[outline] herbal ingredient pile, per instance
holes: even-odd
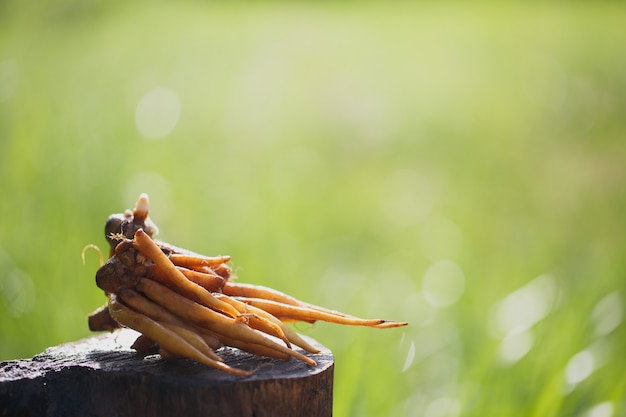
[[[163,358],[186,357],[206,365],[237,375],[246,376],[251,372],[226,365],[214,351],[223,346],[230,346],[255,354],[275,358],[287,359],[294,357],[310,365],[315,365],[315,360],[291,348],[293,344],[310,353],[320,352],[284,323],[299,321],[312,323],[318,320],[340,324],[386,328],[400,327],[408,323],[373,319],[362,319],[302,302],[288,295],[267,287],[236,282],[231,279],[230,256],[207,257],[152,239],[158,230],[149,217],[149,200],[147,194],[141,194],[134,209],[110,216],[105,226],[105,235],[111,246],[109,258],[96,272],[96,283],[107,295],[108,303],[88,316],[91,331],[111,331],[123,325],[142,333],[132,347],[142,353],[158,351]]]

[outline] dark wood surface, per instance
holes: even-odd
[[[332,399],[334,358],[329,350],[309,338],[308,341],[323,350],[321,354],[310,355],[318,365],[311,367],[295,359],[281,360],[260,357],[230,348],[222,348],[217,352],[229,365],[255,371],[251,377],[238,377],[183,359],[167,362],[157,355],[142,357],[129,348],[137,334],[130,330],[123,330],[49,348],[30,359],[0,362],[0,416],[201,416],[316,416],[332,416]]]

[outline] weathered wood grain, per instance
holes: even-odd
[[[97,336],[49,348],[31,359],[0,362],[0,416],[197,416],[316,416],[332,416],[332,399],[334,358],[329,350],[309,339],[311,343],[322,349],[322,354],[310,355],[318,365],[312,368],[297,360],[279,360],[260,357],[230,348],[223,348],[217,352],[229,365],[255,371],[251,377],[236,377],[189,360],[164,361],[157,355],[142,357],[129,347],[137,334],[127,329],[119,332]]]

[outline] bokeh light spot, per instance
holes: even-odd
[[[415,357],[415,352],[416,354],[415,348],[415,344],[413,340],[411,340],[407,355],[401,372],[403,373],[413,364]],[[403,339],[404,341],[404,336]]]
[[[623,320],[624,308],[622,300],[618,292],[612,292],[604,297],[597,303],[592,312],[590,318],[594,326],[594,331],[596,336],[603,336],[608,334],[618,327],[622,320]]]
[[[500,338],[504,337],[515,330],[519,331],[530,327],[543,318],[551,311],[555,303],[557,294],[557,287],[554,276],[545,274],[538,277],[519,289],[511,293],[495,304],[492,309],[491,316],[494,328],[492,329],[496,337]]]
[[[459,416],[461,410],[460,405],[458,400],[453,398],[447,397],[441,397],[431,402],[428,406],[425,413],[425,417],[455,417]]]
[[[14,267],[5,275],[0,278],[0,291],[4,303],[9,314],[13,317],[19,317],[28,312],[35,306],[35,286],[29,275],[25,272],[18,268]]]
[[[173,90],[166,88],[158,88],[150,91],[141,98],[137,106],[135,114],[135,120],[136,126],[139,132],[144,138],[151,139],[159,139],[164,137],[171,133],[177,125],[179,121],[181,113],[181,103],[178,94]]]
[[[575,385],[589,377],[595,368],[595,363],[593,355],[587,350],[583,350],[572,357],[566,366],[565,371],[565,378],[568,384]]]
[[[596,405],[587,410],[583,417],[612,417],[615,412],[613,403],[609,401],[603,402]]]
[[[520,329],[518,330],[514,330],[503,339],[500,346],[500,358],[506,363],[514,363],[518,361],[528,353],[532,347],[534,342],[534,338],[532,332],[528,329]]]
[[[454,304],[460,297],[463,293],[465,288],[465,277],[463,271],[457,264],[450,260],[441,260],[432,264],[426,272],[423,278],[423,294],[426,301],[433,306],[438,307],[445,307]]]

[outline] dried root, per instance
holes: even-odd
[[[283,359],[295,358],[313,366],[316,361],[292,348],[292,344],[311,354],[320,352],[284,323],[296,321],[308,322],[323,321],[340,324],[381,328],[401,327],[408,323],[373,319],[362,319],[302,302],[288,295],[267,287],[231,282],[230,277],[229,256],[207,257],[152,239],[157,229],[148,216],[149,204],[147,195],[141,194],[134,210],[110,217],[105,228],[105,234],[111,245],[110,259],[101,266],[96,275],[96,283],[109,297],[108,305],[89,315],[90,330],[111,330],[124,325],[142,333],[132,347],[141,352],[147,352],[157,348],[164,358],[185,357],[238,376],[247,376],[249,372],[226,365],[214,351],[223,346],[235,347],[257,355]]]

